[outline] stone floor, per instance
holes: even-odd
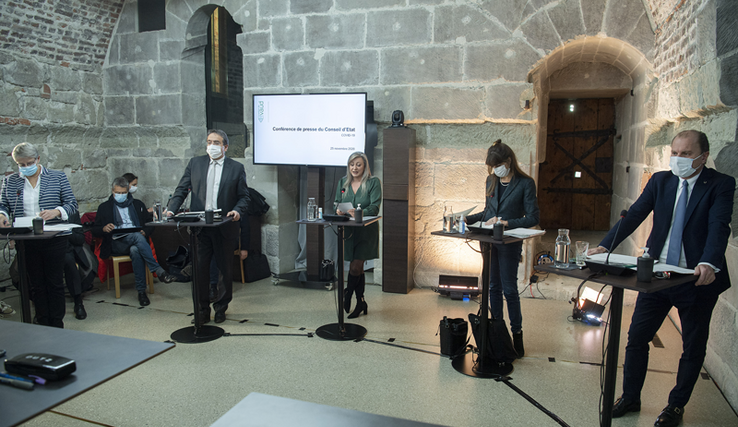
[[[205,344],[183,344],[27,422],[24,426],[208,426],[252,391],[388,416],[452,426],[554,426],[560,424],[503,382],[469,377],[454,371],[449,359],[439,355],[438,323],[443,316],[464,317],[478,309],[478,301],[451,300],[428,289],[416,289],[406,295],[383,293],[380,286],[367,286],[368,315],[351,321],[368,329],[367,340],[336,342],[306,335],[322,325],[336,321],[336,292],[285,281],[276,286],[268,279],[259,282],[234,285],[234,300],[222,326],[229,335]],[[511,383],[570,426],[598,426],[601,351],[604,327],[590,326],[571,320],[571,304],[534,293],[538,298],[522,298],[526,356],[515,362]],[[122,297],[118,300],[103,284],[85,296],[88,319],[80,321],[73,318],[71,301],[65,322],[68,329],[157,341],[167,341],[174,330],[191,325],[190,286],[186,283],[156,284],[150,307],[139,308],[131,274],[122,278]],[[680,335],[668,319],[658,333],[665,347],[653,349],[642,411],[614,421],[614,427],[650,427],[665,404],[674,381],[680,350]],[[738,426],[738,417],[708,375],[699,380],[685,414],[684,426]],[[17,292],[8,290],[0,298],[18,308]],[[625,307],[623,327],[627,331],[632,307]],[[20,320],[17,313],[0,320],[0,342],[2,337],[2,322]],[[621,363],[625,336],[621,337]]]

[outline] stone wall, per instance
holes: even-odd
[[[617,91],[631,83],[631,92],[617,99],[616,179],[613,211],[634,201],[649,174],[666,166],[670,136],[687,126],[704,129],[714,143],[711,155],[718,170],[728,170],[735,164],[738,93],[738,70],[733,21],[738,5],[730,0],[511,0],[507,1],[409,0],[360,1],[356,0],[187,0],[167,2],[165,31],[137,32],[137,0],[125,1],[115,22],[115,2],[78,1],[80,8],[66,8],[64,2],[37,1],[33,12],[20,0],[9,0],[0,5],[0,147],[6,152],[23,139],[40,144],[46,165],[66,171],[86,211],[107,196],[111,178],[129,170],[139,175],[144,202],[168,198],[190,156],[203,152],[205,136],[204,50],[209,12],[222,5],[242,28],[236,42],[243,52],[244,122],[251,127],[251,94],[365,91],[373,102],[379,129],[386,126],[392,110],[404,110],[406,122],[416,130],[416,283],[434,287],[439,273],[478,275],[482,263],[472,247],[429,236],[439,226],[444,203],[457,210],[483,204],[485,168],[484,151],[497,137],[513,146],[524,169],[536,177],[538,164],[545,159],[546,114],[550,92],[566,85],[559,70],[580,70],[574,63],[601,64],[583,68],[601,70]],[[295,219],[300,205],[297,168],[253,165],[249,148],[243,160],[250,181],[272,205],[261,233],[273,271],[289,271],[297,252]],[[732,289],[722,296],[715,313],[714,332],[708,355],[710,371],[734,404],[738,401],[734,336],[738,295]],[[68,27],[42,29],[44,13],[57,13],[53,19]],[[30,42],[50,39],[57,45],[36,52]],[[728,252],[729,264],[735,267],[738,250],[733,239]],[[530,253],[519,273],[520,282],[527,282]],[[561,287],[551,286],[556,297],[569,298]],[[630,248],[649,230],[643,229],[631,241]],[[4,171],[15,170],[6,157]],[[98,14],[93,23],[85,12]],[[7,38],[28,34],[12,43]],[[381,161],[374,172],[382,177]],[[374,277],[381,282],[381,266]],[[111,34],[106,24],[116,25]]]
[[[653,172],[669,169],[670,142],[680,130],[696,129],[706,133],[710,142],[710,156],[706,165],[738,179],[738,172],[735,167],[738,162],[738,96],[738,75],[736,71],[738,40],[734,18],[738,12],[738,3],[728,0],[703,0],[683,1],[663,0],[673,8],[656,15],[657,37],[657,53],[654,63],[657,79],[653,91],[658,99],[648,101],[649,116],[643,143],[631,146],[622,158],[632,167],[627,187],[617,201],[621,207],[626,207],[636,200],[642,187]],[[714,311],[705,366],[733,407],[738,406],[738,344],[734,340],[738,316],[738,293],[734,286],[721,295]],[[738,226],[737,205],[735,201],[731,226],[733,231],[726,253],[726,267],[733,278],[738,277],[738,241],[735,231]],[[651,226],[645,223],[625,245],[630,253],[637,253],[636,248],[646,241]],[[674,309],[671,316],[677,320],[678,314]]]

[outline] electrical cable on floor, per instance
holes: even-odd
[[[433,352],[428,350],[419,349],[402,345],[389,342],[385,342],[365,338],[356,341],[364,341],[373,343],[386,345],[399,348],[411,350],[415,351],[434,355],[443,356],[442,354],[437,352]]]
[[[503,376],[495,381],[502,382],[512,389],[533,405],[555,421],[560,425],[564,427],[571,427],[565,421],[539,403],[534,399],[519,388],[510,382],[510,377]]]

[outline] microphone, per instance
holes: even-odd
[[[636,272],[630,269],[635,265],[629,265],[618,263],[609,264],[610,255],[615,246],[615,242],[617,238],[623,220],[627,214],[627,210],[622,210],[620,214],[620,219],[614,235],[613,240],[608,251],[608,254],[604,263],[591,260],[584,261],[586,265],[593,273],[606,273],[619,276],[624,275],[628,275]]]
[[[608,250],[608,255],[607,255],[605,264],[609,264],[609,258],[611,253],[614,248],[615,241],[617,238],[618,233],[623,220],[626,216],[627,214],[627,210],[622,210],[620,214],[620,219],[618,223],[618,226],[614,235],[613,240],[611,244],[611,246]]]

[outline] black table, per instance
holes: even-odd
[[[480,334],[481,342],[478,349],[479,354],[475,362],[473,352],[463,354],[453,359],[452,366],[459,372],[469,376],[484,378],[498,378],[512,372],[513,368],[512,363],[502,363],[489,359],[486,349],[487,343],[489,312],[489,286],[491,273],[490,268],[490,250],[492,244],[507,244],[524,240],[524,238],[504,236],[502,240],[496,240],[490,235],[480,233],[468,232],[464,234],[435,231],[432,235],[448,237],[480,242],[483,260],[482,283],[482,298],[480,314]]]
[[[118,337],[30,324],[7,320],[0,320],[0,347],[7,351],[7,359],[26,353],[46,353],[59,355],[75,360],[76,370],[71,376],[59,381],[50,381],[45,385],[36,385],[33,390],[26,390],[0,384],[0,427],[11,426],[22,423],[60,404],[77,396],[112,378],[173,348],[173,344]]]
[[[390,427],[428,427],[441,425],[420,422],[373,414],[319,404],[252,392],[214,423],[210,427],[245,427],[249,426],[258,427],[272,426],[276,427],[289,426],[312,427],[373,427],[377,426]]]
[[[378,221],[381,217],[377,216],[366,218],[363,221],[358,223],[352,220],[346,221],[331,221],[321,220],[309,221],[304,219],[296,221],[299,224],[328,226],[337,225],[338,241],[337,248],[338,254],[337,291],[340,298],[343,299],[344,291],[344,227],[363,227]],[[343,308],[341,303],[338,312],[338,322],[324,325],[320,327],[316,330],[316,335],[324,339],[339,341],[360,339],[366,336],[367,330],[362,326],[348,323],[344,323]]]
[[[206,224],[202,218],[197,221],[177,221],[173,218],[160,222],[156,221],[147,223],[146,226],[150,226],[160,228],[175,228],[178,230],[182,228],[187,228],[190,235],[190,257],[192,268],[192,276],[191,287],[194,311],[194,326],[184,327],[173,332],[170,337],[173,341],[181,343],[202,343],[212,341],[221,337],[225,333],[222,328],[215,326],[202,324],[200,313],[200,302],[198,296],[197,280],[198,276],[198,242],[197,235],[200,229],[219,227],[232,221],[232,217],[225,216],[220,220],[216,221],[211,224]]]
[[[21,315],[22,322],[27,323],[32,323],[30,304],[29,288],[30,284],[28,280],[26,266],[25,246],[23,242],[31,240],[44,240],[57,237],[63,231],[43,231],[45,233],[37,235],[32,233],[18,234],[14,234],[8,235],[8,238],[16,242],[18,262],[18,269],[20,277]],[[59,254],[59,256],[64,256],[64,254]]]
[[[610,427],[612,423],[612,415],[616,384],[619,347],[622,319],[623,294],[625,289],[633,290],[646,293],[651,293],[696,280],[694,275],[679,275],[673,274],[670,279],[661,280],[655,279],[650,283],[637,281],[635,273],[625,276],[603,275],[605,274],[596,275],[588,269],[560,269],[550,265],[537,265],[533,268],[539,271],[585,280],[612,286],[610,307],[609,338],[607,346],[607,355],[605,363],[605,378],[603,398],[603,406],[601,425],[605,427]]]

